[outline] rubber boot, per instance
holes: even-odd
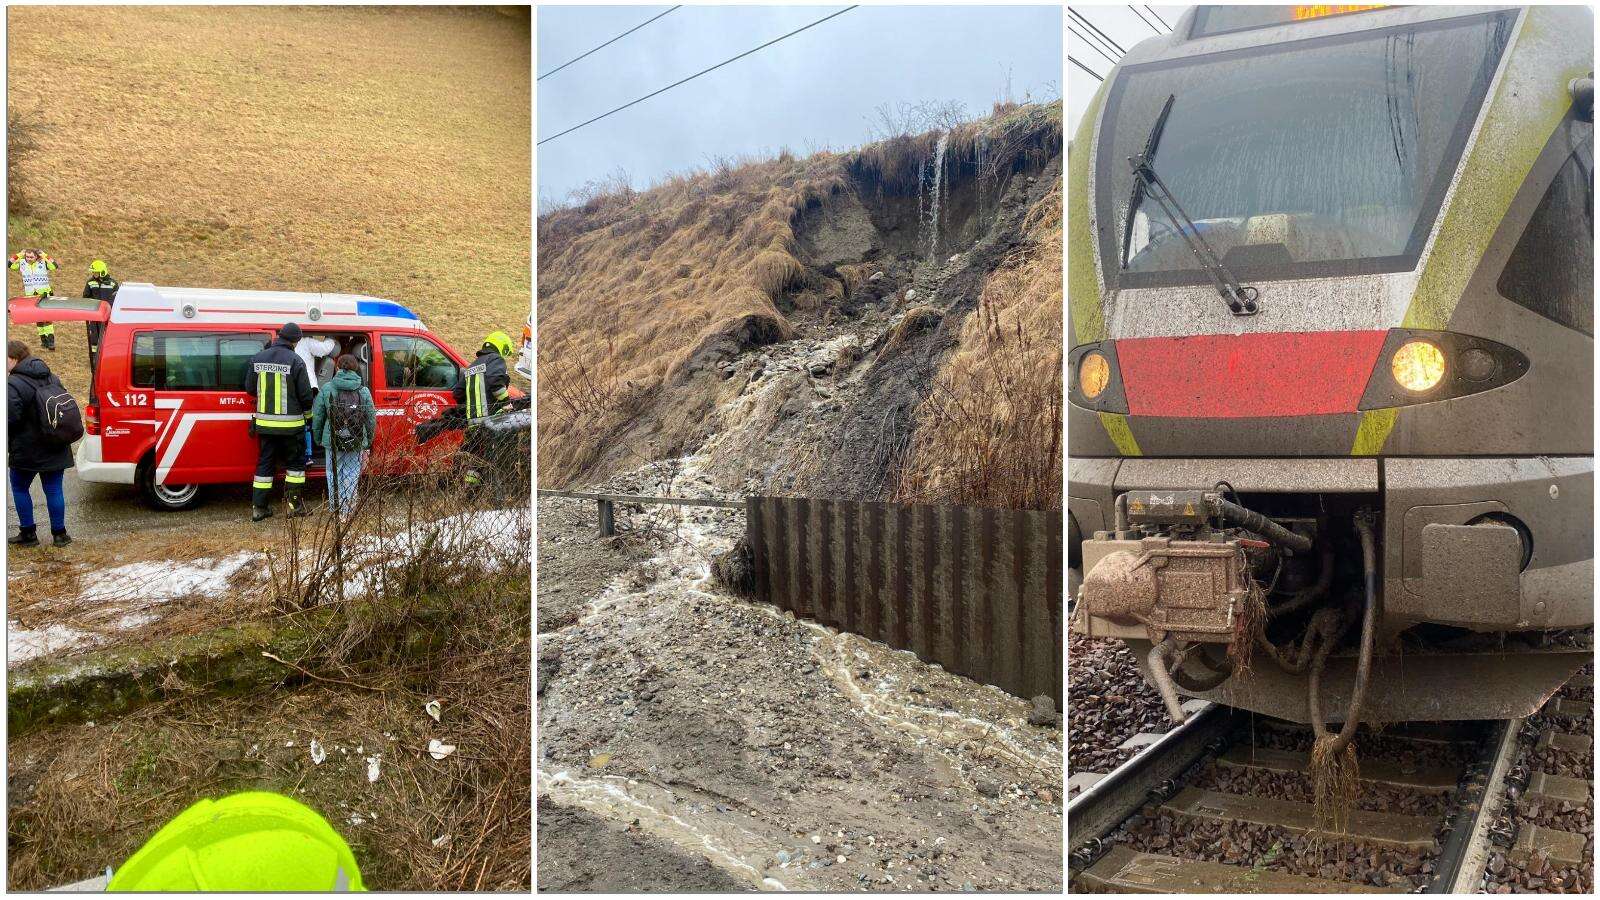
[[[7,540],[9,545],[21,547],[30,547],[39,545],[39,541],[36,533],[37,526],[26,528],[19,528],[19,533]]]
[[[289,510],[288,515],[292,517],[303,517],[312,515],[302,496],[302,492],[297,489],[291,489],[286,492],[286,502]]]
[[[55,547],[63,547],[72,543],[72,538],[65,530],[59,531],[52,530],[52,542]]]
[[[252,506],[251,522],[260,522],[272,516],[273,512],[271,508],[267,506]]]
[[[55,335],[53,334],[54,333],[42,336],[42,343],[44,348],[53,353],[56,349]]]

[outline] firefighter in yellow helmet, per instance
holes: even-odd
[[[475,461],[491,459],[493,452],[492,445],[482,426],[509,397],[510,380],[506,362],[514,352],[512,341],[503,331],[495,331],[486,337],[474,360],[463,372],[453,391],[456,402],[464,407],[466,427],[462,450],[474,458],[464,473],[464,483],[469,486],[481,485],[483,476]]]
[[[58,269],[58,263],[40,249],[30,248],[10,257],[9,264],[10,269],[18,271],[23,283],[25,296],[37,297],[43,300],[53,295],[49,273]],[[56,349],[54,324],[50,322],[41,321],[36,324],[36,331],[43,348],[52,352]]]
[[[120,282],[109,274],[108,265],[104,260],[96,259],[90,263],[90,273],[82,294],[82,298],[99,300],[108,303],[114,303],[116,294],[120,286]],[[90,361],[96,357],[103,326],[101,322],[88,322]]]

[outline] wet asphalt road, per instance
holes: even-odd
[[[236,522],[248,527],[250,511],[249,486],[211,486],[203,492],[201,505],[189,510],[178,512],[157,511],[144,504],[135,486],[81,482],[74,468],[66,471],[64,487],[67,504],[67,531],[77,540],[120,536],[137,532],[163,531],[214,527],[217,523]],[[40,535],[48,535],[49,521],[42,488],[36,478],[31,489]],[[7,535],[16,534],[19,520],[7,486]]]

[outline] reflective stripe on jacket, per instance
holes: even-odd
[[[465,407],[466,418],[469,425],[478,423],[492,415],[496,408],[509,398],[509,375],[503,358],[494,349],[483,349],[463,372],[463,376],[453,391],[457,402]]]
[[[289,343],[279,338],[250,359],[246,373],[245,390],[256,401],[253,418],[258,429],[281,433],[303,429],[309,417],[314,397],[304,363]]]

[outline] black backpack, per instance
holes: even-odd
[[[334,394],[329,403],[330,429],[333,449],[343,452],[364,450],[366,425],[362,407],[360,391],[339,389]]]
[[[54,441],[67,447],[82,438],[85,432],[81,411],[76,401],[53,373],[46,382],[36,384],[34,402],[42,436],[47,441]]]

